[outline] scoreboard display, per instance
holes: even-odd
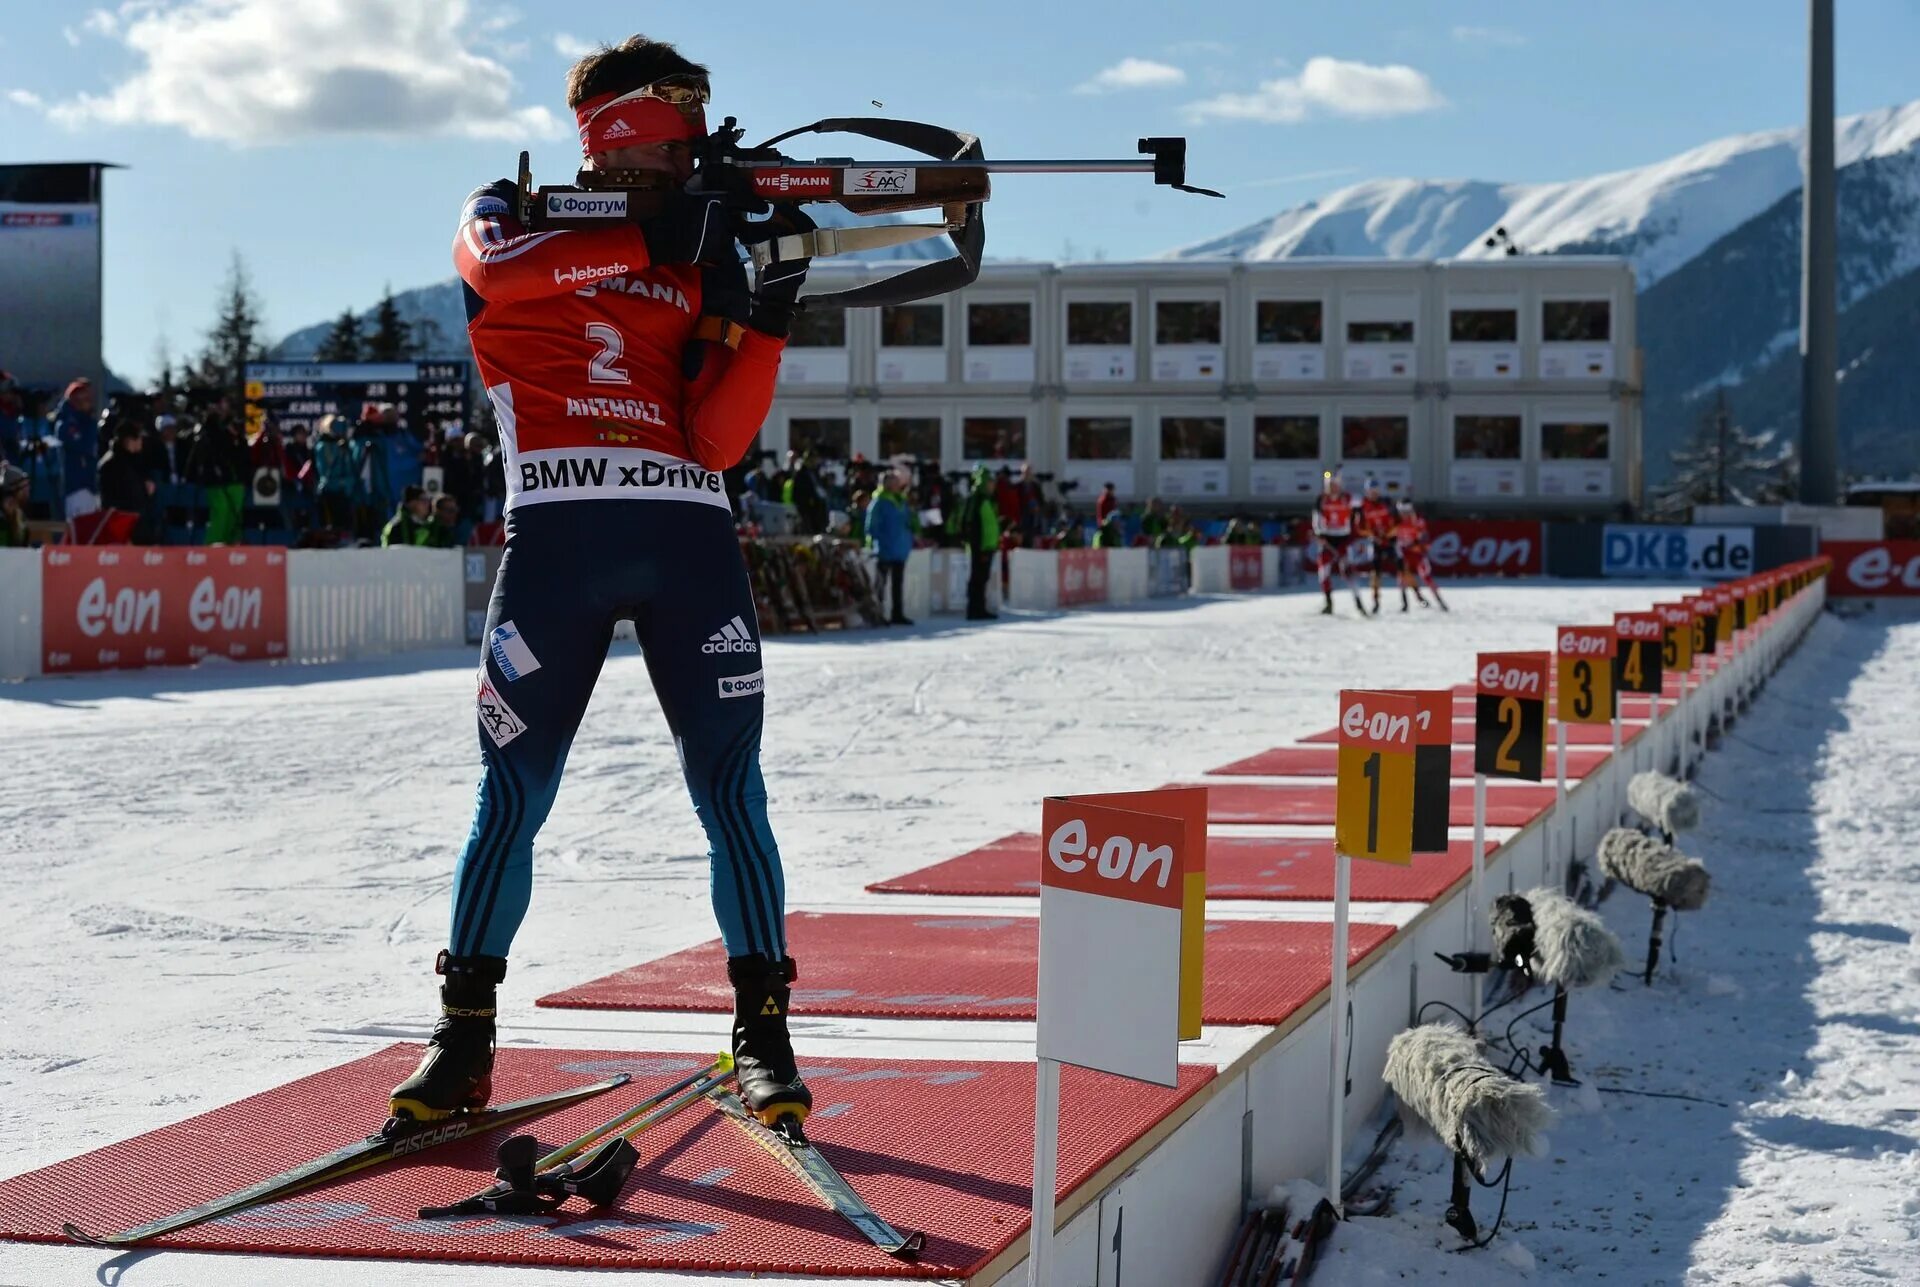
[[[399,409],[401,424],[408,429],[438,433],[448,423],[469,424],[471,363],[461,360],[378,363],[249,363],[244,370],[248,434],[255,435],[270,421],[286,432],[301,426],[313,432],[322,416],[337,414],[356,422],[365,403],[392,403]]]

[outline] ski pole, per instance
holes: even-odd
[[[732,1075],[733,1060],[730,1054],[722,1053],[706,1066],[658,1092],[571,1142],[540,1158],[536,1164],[536,1170],[548,1170],[584,1152],[596,1142],[616,1132],[627,1138],[639,1133],[656,1120],[625,1130],[653,1110],[684,1094],[697,1097],[712,1085],[718,1085]]]

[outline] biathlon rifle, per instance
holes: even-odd
[[[888,223],[782,232],[780,220],[745,224],[742,240],[757,269],[779,260],[815,258],[900,245],[945,235],[956,253],[863,286],[803,297],[807,307],[874,307],[927,298],[963,288],[977,279],[985,241],[983,210],[993,173],[1151,173],[1155,184],[1214,198],[1224,194],[1186,184],[1186,140],[1182,137],[1142,138],[1137,145],[1142,159],[1080,160],[986,160],[978,137],[937,125],[882,118],[829,118],[779,134],[756,146],[744,147],[735,117],[727,117],[719,128],[692,146],[695,165],[687,190],[728,195],[743,215],[765,213],[770,205],[830,201],[859,216],[938,210],[937,223]],[[656,171],[581,169],[573,185],[533,187],[528,153],[520,153],[518,179],[521,222],[529,231],[605,227],[609,222],[647,217],[674,179]],[[856,135],[903,148],[929,159],[869,161],[834,156],[805,162],[780,153],[779,143],[808,133]]]

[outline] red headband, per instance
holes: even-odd
[[[587,155],[633,145],[698,139],[705,136],[704,110],[696,106],[691,113],[657,98],[623,95],[610,92],[584,101],[575,110],[583,154]]]

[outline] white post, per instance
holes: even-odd
[[[1611,782],[1614,787],[1615,805],[1609,825],[1617,823],[1624,807],[1624,795],[1628,773],[1623,772],[1622,751],[1622,709],[1624,702],[1624,695],[1616,691],[1611,723],[1611,746],[1608,768]]]
[[[1039,1057],[1037,1072],[1035,1141],[1029,1267],[1029,1287],[1048,1287],[1053,1281],[1053,1256],[1060,1075],[1060,1063],[1053,1059]]]
[[[1676,776],[1683,781],[1687,778],[1692,747],[1691,730],[1692,707],[1689,701],[1691,669],[1681,674],[1681,689],[1675,712],[1677,717],[1677,734],[1680,743]]]
[[[1343,1146],[1345,1102],[1346,1026],[1348,975],[1349,912],[1351,860],[1345,853],[1336,851],[1335,870],[1335,908],[1331,963],[1330,1020],[1332,1029],[1329,1072],[1330,1083],[1328,1118],[1329,1127],[1328,1196],[1336,1210],[1342,1212]]]
[[[1485,916],[1483,899],[1486,799],[1486,775],[1477,771],[1474,780],[1473,813],[1473,832],[1469,905],[1468,950],[1475,951],[1481,941]],[[1481,1012],[1483,992],[1482,985],[1483,976],[1477,973],[1470,976],[1471,984],[1470,1020],[1477,1025]]]
[[[1648,753],[1652,761],[1650,767],[1656,771],[1663,771],[1661,760],[1662,743],[1665,736],[1665,729],[1661,717],[1662,709],[1661,704],[1664,686],[1664,670],[1662,676],[1662,689],[1650,695],[1650,711],[1648,727],[1642,739],[1649,745]],[[1636,767],[1639,767],[1639,756],[1636,754]]]
[[[1565,862],[1559,865],[1562,881],[1572,861],[1572,839],[1567,817],[1567,735],[1565,723],[1559,720],[1556,725],[1556,791],[1555,818],[1557,826],[1563,833],[1563,843],[1557,850],[1565,854]]]

